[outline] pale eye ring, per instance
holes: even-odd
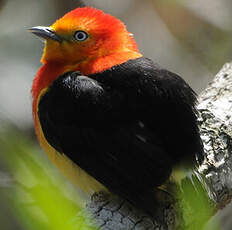
[[[74,34],[74,36],[75,40],[79,41],[83,41],[87,39],[88,38],[88,34],[84,31],[76,31]]]

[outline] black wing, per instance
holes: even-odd
[[[88,76],[81,76],[76,72],[69,72],[59,77],[40,100],[39,107],[39,117],[43,131],[48,142],[59,151],[64,153],[83,169],[103,184],[113,192],[125,198],[149,212],[151,206],[150,195],[155,187],[159,186],[167,180],[171,172],[172,166],[178,163],[188,161],[193,162],[194,155],[202,151],[200,138],[196,122],[195,105],[196,98],[194,93],[188,85],[178,76],[153,64],[149,59],[141,58],[129,61],[104,72]]]

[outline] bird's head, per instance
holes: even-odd
[[[68,13],[58,20],[50,27],[42,27],[40,26],[31,28],[30,31],[36,35],[43,38],[45,41],[45,46],[41,62],[46,64],[48,61],[62,63],[66,65],[76,65],[79,63],[87,63],[98,60],[100,58],[116,54],[122,55],[122,53],[132,53],[138,56],[138,49],[132,35],[127,30],[124,24],[116,18],[108,14],[105,14],[103,11],[88,7],[78,8]]]

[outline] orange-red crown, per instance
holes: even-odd
[[[97,34],[101,34],[103,36],[108,36],[111,34],[115,34],[119,32],[121,33],[125,33],[126,35],[127,31],[125,25],[118,19],[110,15],[105,13],[101,10],[89,7],[84,7],[82,8],[77,8],[69,12],[55,22],[52,26],[53,29],[62,33],[63,30],[64,34],[68,29],[70,31],[80,29],[86,30],[93,33]]]
[[[44,52],[41,61],[44,63],[50,61],[63,63],[67,65],[74,64],[81,64],[92,61],[97,61],[99,58],[116,54],[129,52],[134,53],[138,53],[138,49],[135,41],[122,22],[116,18],[108,14],[105,14],[103,11],[88,7],[78,8],[68,13],[58,20],[50,27],[63,42],[59,42],[49,39],[47,40]],[[84,41],[77,41],[73,38],[76,31],[83,31],[87,33],[89,37]]]

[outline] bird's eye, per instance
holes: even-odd
[[[83,41],[87,39],[88,37],[87,33],[83,31],[76,31],[74,35],[75,40],[79,41]]]

